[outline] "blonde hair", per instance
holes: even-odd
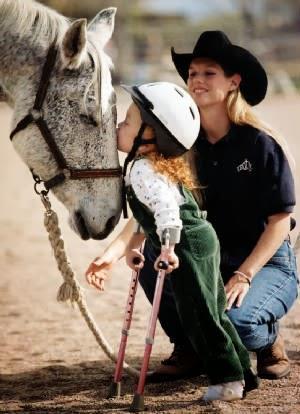
[[[250,105],[246,102],[238,88],[229,94],[227,98],[227,111],[230,121],[235,124],[242,125],[248,125],[252,126],[257,129],[261,130],[273,138],[280,146],[283,150],[288,160],[290,165],[293,170],[295,169],[295,161],[290,151],[286,140],[265,123],[259,119],[251,109]]]
[[[151,152],[145,156],[150,160],[153,165],[155,171],[167,177],[170,181],[174,183],[183,185],[190,190],[197,188],[196,180],[187,162],[183,156],[175,157],[170,157],[166,158],[161,154],[157,152]]]
[[[197,178],[196,168],[192,155],[193,150],[191,149],[182,156],[165,158],[164,156],[156,151],[154,151],[144,154],[151,162],[155,171],[167,177],[172,182],[176,184],[180,184],[184,186],[192,192],[197,204],[201,207],[203,203],[200,184]],[[148,124],[144,132],[144,138],[149,139],[155,136],[155,129]]]

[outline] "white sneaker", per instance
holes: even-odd
[[[233,381],[235,382],[230,382],[219,384],[209,386],[207,391],[204,395],[202,399],[207,402],[216,400],[227,401],[231,401],[241,399],[243,398],[244,381]]]

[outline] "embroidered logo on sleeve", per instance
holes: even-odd
[[[243,171],[247,171],[251,172],[252,170],[252,165],[249,160],[245,159],[238,167],[237,165],[237,171],[239,172]]]

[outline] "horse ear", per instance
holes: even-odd
[[[63,63],[64,67],[70,69],[74,69],[79,68],[85,58],[86,54],[87,34],[87,19],[78,19],[72,23],[66,32],[62,41],[62,51],[61,49]]]
[[[88,27],[88,31],[96,33],[96,38],[99,45],[103,48],[110,39],[114,29],[115,16],[117,9],[114,7],[104,9],[99,12],[89,24]]]

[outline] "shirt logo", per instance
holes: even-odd
[[[251,172],[252,170],[252,165],[249,160],[245,159],[238,167],[237,165],[237,171],[239,172],[243,171],[247,171]]]

